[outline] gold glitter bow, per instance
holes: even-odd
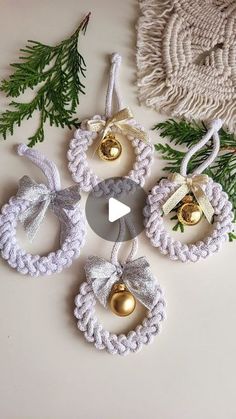
[[[190,192],[192,192],[203,212],[205,216],[209,223],[211,223],[212,218],[214,214],[214,210],[207,196],[201,187],[208,183],[208,176],[203,174],[195,175],[191,177],[186,177],[176,173],[169,175],[170,180],[180,185],[180,186],[170,197],[163,206],[163,210],[165,215],[166,215],[175,208],[178,203]]]
[[[87,121],[87,127],[89,131],[98,132],[102,131],[102,134],[98,142],[102,141],[107,134],[111,129],[112,126],[118,127],[125,135],[130,135],[142,141],[146,142],[148,138],[146,133],[140,129],[133,126],[127,123],[130,120],[134,118],[129,108],[125,108],[116,113],[105,121],[103,120],[91,120]]]

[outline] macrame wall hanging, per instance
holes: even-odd
[[[137,28],[137,58],[139,98],[141,102],[155,109],[160,110],[172,116],[183,116],[189,119],[211,120],[215,118],[222,118],[231,131],[236,128],[236,69],[235,65],[236,49],[236,2],[232,0],[174,0],[139,0],[141,13]]]

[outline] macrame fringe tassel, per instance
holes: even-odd
[[[179,86],[170,86],[165,70],[165,64],[163,56],[163,48],[165,40],[163,36],[164,30],[169,19],[174,10],[174,2],[169,0],[139,0],[140,9],[141,15],[138,21],[137,28],[137,52],[136,56],[137,62],[138,96],[140,102],[156,110],[178,117],[182,116],[189,120],[194,119],[207,121],[219,118],[223,119],[226,126],[233,132],[236,128],[236,107],[233,99],[225,100],[213,98],[206,95],[201,95]]]

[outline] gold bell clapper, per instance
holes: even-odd
[[[182,202],[184,203],[178,208],[177,215],[179,222],[183,224],[188,226],[192,226],[198,224],[201,219],[202,215],[202,211],[199,205],[195,202],[194,201],[192,196],[191,195],[187,195],[183,198]]]
[[[101,159],[107,161],[113,161],[119,158],[121,154],[122,150],[122,146],[121,144],[113,133],[108,133],[100,143],[98,149],[98,154]]]
[[[136,306],[136,301],[134,297],[127,289],[124,283],[117,283],[113,285],[109,299],[109,304],[112,312],[117,315],[123,317],[130,315],[134,310]]]

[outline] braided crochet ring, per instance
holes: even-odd
[[[148,264],[145,258],[140,258],[133,260],[137,247],[137,238],[133,240],[131,251],[123,267],[117,260],[117,254],[121,245],[119,237],[113,248],[110,263],[103,258],[92,257],[88,258],[85,268],[87,280],[81,284],[79,293],[75,299],[75,307],[74,315],[78,320],[77,324],[80,331],[82,331],[87,341],[94,344],[97,349],[102,350],[104,349],[111,354],[125,355],[137,352],[144,344],[148,344],[152,342],[154,336],[159,333],[161,324],[165,316],[165,303],[161,289],[152,275]],[[95,314],[96,298],[106,307],[107,297],[113,284],[120,279],[125,282],[129,288],[136,296],[148,309],[147,316],[140,325],[126,335],[122,334],[117,335],[105,330],[99,322]]]
[[[43,171],[48,181],[48,186],[34,182],[29,177],[25,176],[19,181],[19,189],[17,195],[11,198],[7,204],[2,207],[0,218],[0,249],[1,255],[8,263],[13,268],[23,274],[27,274],[33,276],[46,275],[61,272],[63,268],[70,266],[74,258],[79,256],[81,246],[84,244],[85,232],[85,220],[78,203],[80,196],[78,192],[78,186],[73,186],[62,191],[59,173],[56,166],[37,151],[31,149],[22,143],[18,148],[18,154],[22,156],[26,156]],[[16,238],[16,228],[18,220],[22,220],[30,238],[33,238],[45,214],[47,208],[50,208],[59,219],[61,226],[61,248],[55,252],[51,252],[47,256],[33,255],[20,248]]]
[[[68,167],[72,175],[73,180],[80,185],[81,190],[88,192],[95,188],[103,179],[97,176],[90,168],[88,162],[86,153],[89,147],[98,137],[97,132],[89,131],[87,127],[88,120],[86,120],[81,123],[81,127],[75,132],[75,136],[70,143],[67,155],[69,162]],[[153,147],[149,141],[145,142],[128,134],[127,137],[131,142],[131,143],[135,150],[136,160],[131,171],[126,176],[142,186],[144,186],[145,178],[149,173],[150,168],[153,158]],[[114,53],[111,58],[111,68],[107,94],[106,99],[105,116],[103,117],[96,115],[89,121],[94,123],[104,121],[104,123],[111,117],[112,101],[113,96],[115,96],[119,111],[123,108],[117,85],[117,75],[121,60],[121,55]],[[144,130],[142,127],[133,120],[129,121],[129,126]],[[112,132],[122,132],[119,127],[114,125],[110,128]]]
[[[204,239],[193,244],[184,244],[179,241],[176,241],[169,235],[164,226],[163,217],[163,206],[166,202],[178,189],[179,185],[169,179],[162,179],[152,190],[147,199],[147,204],[144,210],[144,222],[146,229],[146,234],[150,239],[153,246],[158,248],[162,254],[169,256],[170,259],[185,262],[189,261],[196,262],[201,258],[205,258],[211,254],[217,252],[221,246],[228,238],[228,234],[233,228],[232,220],[233,220],[232,206],[226,193],[222,189],[221,185],[208,178],[208,182],[202,187],[204,193],[210,204],[213,209],[214,214],[213,231]],[[200,175],[214,160],[219,152],[220,143],[218,131],[223,123],[219,120],[214,120],[209,130],[199,143],[193,146],[186,155],[182,162],[181,167],[180,174],[188,180],[194,179],[194,176]],[[211,154],[192,174],[187,176],[187,165],[192,156],[209,141],[213,135],[213,150]]]

